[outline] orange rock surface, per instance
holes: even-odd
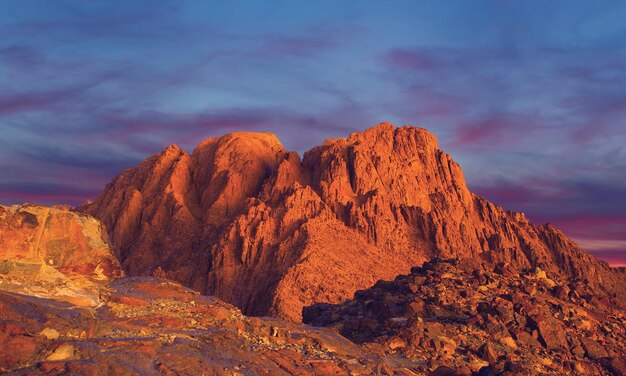
[[[608,296],[624,301],[624,278],[606,264],[587,254],[551,225],[534,226],[520,213],[507,211],[468,191],[460,166],[438,148],[436,137],[420,127],[398,127],[383,123],[345,138],[332,140],[307,152],[301,161],[297,154],[284,149],[274,135],[263,133],[235,133],[205,140],[190,154],[174,145],[115,178],[95,201],[77,208],[81,212],[93,215],[106,225],[116,254],[127,274],[165,276],[207,294],[215,295],[253,315],[271,315],[300,321],[302,307],[321,302],[336,303],[351,297],[356,290],[369,287],[378,279],[390,279],[435,256],[453,257],[492,267],[500,262],[507,262],[519,270],[537,267],[562,277],[585,278]]]

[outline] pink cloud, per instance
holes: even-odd
[[[566,215],[550,217],[551,218],[544,217],[543,221],[549,221],[553,223],[563,230],[572,237],[582,239],[599,239],[605,242],[612,241],[626,241],[626,216],[618,215],[598,215],[585,214],[581,215]],[[536,218],[539,220],[542,218]]]
[[[603,260],[613,267],[626,267],[626,249],[622,250],[607,250],[609,251],[601,250],[591,250],[587,249],[590,253],[599,259]],[[587,248],[582,247],[583,249]]]
[[[493,143],[499,146],[507,146],[516,145],[532,136],[535,133],[541,131],[544,127],[538,120],[526,115],[520,115],[512,113],[497,113],[488,115],[481,117],[476,117],[474,120],[466,121],[461,120],[457,127],[453,145],[458,147],[475,145],[487,143]]]

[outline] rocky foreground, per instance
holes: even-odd
[[[175,283],[154,278],[119,278],[104,288],[96,306],[79,306],[54,296],[44,299],[0,289],[0,308],[2,315],[0,322],[0,372],[14,375],[61,374],[94,375],[354,375],[388,374],[414,375],[415,363],[398,355],[381,356],[346,339],[334,331],[268,318],[251,318],[243,316],[239,310],[214,298],[200,295]]]
[[[411,274],[399,276],[394,281],[380,281],[370,289],[358,291],[353,299],[339,305],[319,304],[305,308],[303,315],[306,323],[333,327],[349,339],[385,355],[400,355],[423,365],[416,371],[447,375],[493,375],[576,374],[581,375],[626,374],[626,316],[623,310],[616,308],[615,302],[598,299],[585,280],[553,280],[541,269],[521,274],[512,269],[508,264],[497,265],[494,271],[485,271],[454,259],[449,260],[435,259],[411,270]]]

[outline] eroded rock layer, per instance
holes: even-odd
[[[319,302],[335,303],[348,298],[357,290],[371,286],[377,279],[390,279],[435,256],[477,260],[488,267],[505,261],[518,270],[539,267],[557,276],[587,279],[599,292],[624,301],[624,277],[608,266],[586,253],[552,225],[534,226],[520,213],[509,212],[468,191],[460,166],[439,148],[435,136],[420,128],[408,127],[397,128],[386,122],[344,139],[334,139],[307,152],[301,161],[296,153],[288,152],[273,135],[261,133],[235,133],[204,141],[190,154],[174,145],[117,176],[94,202],[78,207],[79,211],[95,216],[105,224],[124,270],[131,275],[156,275],[171,278],[204,293],[215,295],[253,315],[269,314],[296,320],[300,320],[302,307]]]

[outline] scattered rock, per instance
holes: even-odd
[[[389,345],[388,345],[391,350],[394,350],[405,347],[406,346],[405,341],[398,337],[394,337],[389,343]]]
[[[580,340],[587,356],[593,360],[598,360],[608,356],[608,354],[604,348],[591,338],[584,337],[580,339]]]
[[[562,350],[566,348],[567,340],[563,323],[552,317],[548,316],[535,316],[533,319],[543,342],[548,350]]]
[[[468,367],[472,372],[482,374],[567,374],[572,372],[572,367],[583,369],[585,374],[600,374],[608,372],[608,361],[604,361],[604,370],[596,363],[612,354],[626,355],[626,335],[623,326],[626,316],[621,312],[601,306],[582,308],[574,296],[562,293],[563,299],[555,296],[554,291],[543,287],[532,289],[526,288],[544,274],[541,270],[530,273],[500,273],[462,268],[462,262],[437,259],[411,269],[411,275],[397,277],[392,283],[377,283],[370,289],[360,291],[352,300],[336,305],[324,304],[312,307],[305,319],[307,323],[343,328],[342,334],[353,340],[370,344],[382,343],[389,338],[403,338],[405,345],[394,350],[413,360],[426,362],[432,370],[442,373],[456,372],[462,367]],[[583,320],[591,321],[591,316],[602,320],[602,326],[578,325]],[[344,330],[356,316],[360,322],[369,322],[367,329],[360,325]],[[590,293],[592,287],[584,283],[577,286],[579,292]],[[410,289],[411,285],[418,279],[422,280],[419,289]],[[415,308],[415,302],[424,302],[426,309]],[[382,309],[371,302],[385,302],[386,309]],[[560,280],[557,286],[568,286],[567,280]],[[471,288],[481,282],[484,290]]]

